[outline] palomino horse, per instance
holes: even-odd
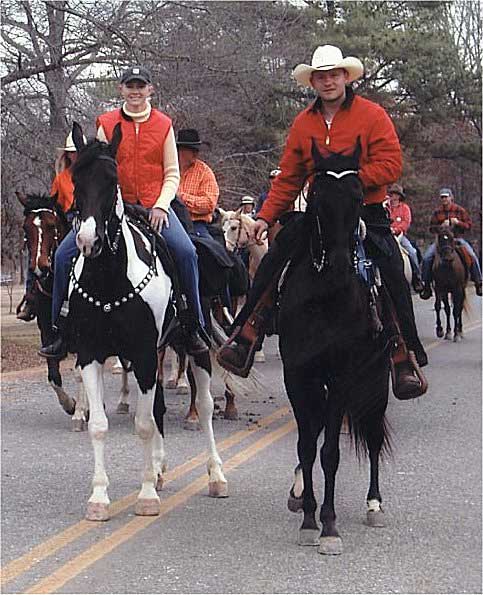
[[[252,281],[260,262],[268,250],[268,241],[266,240],[259,242],[254,237],[253,227],[255,222],[250,216],[243,214],[240,210],[234,211],[226,211],[219,209],[222,216],[222,224],[225,235],[227,249],[232,252],[237,252],[243,249],[248,249],[249,255],[249,276]]]
[[[174,311],[169,302],[172,285],[150,238],[126,218],[122,200],[118,195],[116,154],[122,135],[120,125],[115,126],[111,145],[94,140],[85,145],[81,127],[74,122],[73,139],[79,156],[73,170],[74,194],[79,215],[79,224],[76,239],[80,254],[72,269],[69,291],[69,348],[76,352],[90,407],[89,432],[93,446],[95,463],[92,485],[93,490],[88,502],[86,518],[97,521],[109,519],[108,479],[104,464],[104,444],[108,428],[108,422],[103,405],[103,364],[109,356],[116,355],[130,362],[138,387],[135,428],[143,443],[144,465],[142,484],[135,506],[135,513],[142,516],[159,514],[160,502],[156,489],[161,486],[165,456],[163,438],[164,397],[162,387],[156,382],[158,362],[157,345]],[[213,402],[210,392],[211,363],[209,353],[188,358],[197,388],[197,403],[201,425],[207,436],[208,446],[208,484],[210,497],[227,496],[227,484],[215,442],[212,424]]]
[[[284,241],[296,241],[295,251],[282,287],[279,321],[280,350],[283,363],[286,390],[293,408],[298,428],[298,455],[303,477],[303,492],[291,496],[299,497],[304,513],[299,535],[299,545],[318,545],[321,554],[341,554],[342,540],[337,529],[334,505],[335,481],[339,460],[339,437],[343,416],[348,415],[350,432],[359,451],[368,452],[370,463],[370,482],[367,497],[367,522],[374,527],[384,525],[378,476],[380,450],[389,445],[384,418],[388,400],[389,372],[389,346],[385,331],[380,332],[371,321],[371,288],[359,277],[356,252],[356,235],[362,210],[363,193],[361,183],[357,175],[359,147],[352,156],[333,155],[323,159],[314,141],[312,152],[316,169],[309,195],[307,211],[300,221],[287,225],[278,234],[288,234]],[[320,454],[325,480],[325,492],[320,514],[322,529],[320,533],[315,517],[317,505],[314,494],[312,472],[317,450],[317,438],[325,428],[325,440]]]
[[[62,210],[53,197],[42,195],[25,195],[16,191],[16,196],[24,208],[24,221],[23,226],[29,257],[29,271],[35,275],[33,297],[37,314],[37,323],[40,333],[42,346],[49,344],[53,339],[51,310],[53,277],[53,261],[56,249],[70,227]],[[77,400],[67,394],[63,387],[58,360],[47,359],[48,380],[56,394],[59,402],[65,412],[72,416],[72,431],[80,431],[86,428],[87,405],[83,386],[78,373],[75,378],[79,382]]]
[[[241,210],[233,211],[224,211],[220,209],[227,248],[231,252],[237,253],[244,249],[248,250],[249,256],[249,273],[250,281],[252,281],[260,263],[268,249],[268,240],[256,241],[253,228],[255,223],[253,218],[241,212]],[[254,362],[265,362],[265,356],[262,347],[255,355]]]
[[[437,235],[436,250],[432,271],[435,292],[436,332],[438,338],[451,339],[451,316],[450,295],[452,299],[454,327],[454,342],[460,341],[463,336],[462,314],[465,306],[466,294],[465,290],[468,279],[468,270],[463,261],[464,256],[457,247],[453,232],[446,228],[442,228]],[[446,316],[446,332],[444,333],[440,317],[441,303],[443,303]]]

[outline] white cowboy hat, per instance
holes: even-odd
[[[65,146],[63,147],[58,147],[58,150],[61,151],[72,152],[76,152],[77,150],[74,143],[72,135],[72,132],[70,132],[67,137],[65,142]],[[83,136],[84,144],[88,142],[85,136]]]
[[[253,204],[251,205],[255,204],[255,199],[250,196],[246,195],[248,196],[244,196],[241,198],[240,205]]]
[[[293,70],[292,75],[301,86],[312,87],[311,80],[311,76],[314,71],[326,71],[341,68],[346,70],[349,76],[348,83],[353,82],[362,76],[364,69],[361,61],[357,58],[351,56],[344,58],[340,49],[331,45],[318,46],[312,55],[312,65],[302,64],[297,65]]]

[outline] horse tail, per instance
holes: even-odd
[[[347,418],[348,426],[351,443],[355,450],[358,459],[366,458],[373,443],[376,447],[380,443],[380,453],[381,457],[386,458],[390,457],[393,451],[392,438],[392,429],[386,416],[383,412],[380,416],[368,416],[365,418],[354,418],[348,413]]]

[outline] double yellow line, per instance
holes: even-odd
[[[183,504],[193,495],[207,488],[207,477],[204,473],[183,489],[162,501],[160,515],[153,517],[136,517],[108,536],[93,545],[45,578],[30,587],[25,593],[51,593],[59,589],[67,582],[101,558],[175,508]],[[99,527],[98,523],[83,520],[79,522],[35,547],[28,553],[7,564],[1,571],[1,582],[2,586],[26,572],[32,567],[90,531]],[[260,452],[296,428],[295,421],[291,420],[262,437],[226,461],[223,466],[224,472],[228,473]],[[220,452],[227,450],[272,424],[289,415],[291,411],[289,407],[283,407],[266,417],[258,421],[257,425],[249,429],[239,431],[220,442],[217,446]],[[165,477],[165,483],[171,482],[185,475],[206,461],[207,453],[203,452],[192,459],[168,472]],[[137,496],[137,491],[111,504],[111,516],[115,516],[134,504]]]
[[[135,517],[103,539],[88,548],[43,579],[31,586],[25,593],[51,593],[56,591],[87,568],[144,529],[187,501],[191,497],[206,488],[208,482],[205,472],[184,488],[162,501],[160,515],[155,517]],[[7,564],[1,571],[1,582],[2,586],[23,574],[34,566],[90,531],[99,528],[99,523],[83,520],[36,546],[28,553]],[[225,472],[229,473],[296,428],[296,423],[292,419],[249,445],[226,461],[223,466]],[[249,429],[236,432],[219,443],[218,450],[222,452],[238,444],[247,438],[290,415],[291,411],[289,407],[282,407],[266,417],[258,421],[257,425]],[[207,454],[203,452],[166,474],[165,483],[177,480],[205,462]],[[138,493],[134,492],[111,504],[111,516],[116,516],[134,504]],[[428,351],[445,343],[439,339],[425,346]],[[481,321],[468,326],[465,332],[470,332],[481,327]]]

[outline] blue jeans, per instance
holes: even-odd
[[[204,327],[204,322],[199,295],[199,282],[198,261],[195,248],[171,207],[168,212],[169,228],[164,226],[161,234],[165,239],[175,261],[177,270],[179,274],[182,288],[186,293],[188,304],[194,315],[198,318],[200,325]],[[72,261],[79,253],[75,240],[75,231],[70,231],[65,237],[56,251],[54,266],[54,281],[52,307],[52,318],[54,325],[60,314],[62,303],[66,299],[69,281],[69,273]]]
[[[421,274],[418,260],[417,256],[417,252],[407,237],[404,234],[398,238],[401,245],[407,252],[411,263],[411,267],[413,271],[414,271],[419,275]]]
[[[462,238],[456,238],[456,242],[466,248],[472,257],[472,265],[470,269],[470,274],[471,278],[474,283],[482,283],[482,275],[478,259],[471,245],[467,241]],[[422,267],[422,278],[423,282],[428,283],[431,281],[431,275],[434,258],[436,251],[436,243],[432,243],[427,250],[423,258]]]

